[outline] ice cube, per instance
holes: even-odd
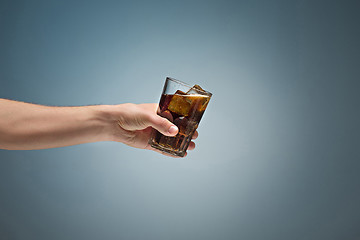
[[[174,94],[168,106],[168,110],[169,110],[174,113],[178,114],[182,116],[188,116],[191,106],[191,102],[189,102],[186,95],[184,95]]]
[[[210,97],[208,96],[203,96],[202,99],[201,104],[199,106],[198,111],[205,111],[205,110],[210,99]]]
[[[174,93],[176,94],[181,95],[186,95],[186,93],[180,90],[178,90]]]
[[[169,112],[171,111],[166,110],[162,112],[159,114],[159,115],[163,117],[168,119],[169,121],[173,122],[173,117],[171,113]]]
[[[174,123],[179,129],[179,134],[185,134],[186,132],[187,125],[188,123],[188,119],[186,117],[180,116],[182,117],[177,117],[179,118],[174,119]]]
[[[202,89],[199,85],[195,84],[190,90],[185,93],[188,94],[198,94],[203,95],[205,92],[206,91]]]

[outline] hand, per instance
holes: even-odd
[[[113,134],[115,141],[121,142],[130,146],[137,148],[152,150],[161,153],[165,155],[174,157],[174,156],[160,151],[151,147],[148,143],[150,136],[152,128],[154,128],[163,134],[167,136],[175,136],[178,132],[178,128],[172,123],[165,118],[161,117],[156,113],[159,104],[122,104],[117,106],[122,110],[117,115],[118,117],[116,123],[115,130]],[[192,150],[195,148],[195,144],[192,140],[189,145],[188,150]],[[198,137],[198,133],[196,130],[192,138],[195,139]]]
[[[156,112],[158,104],[138,104],[102,105],[75,107],[52,107],[33,104],[9,100],[0,98],[0,149],[17,150],[27,150],[42,149],[68,146],[86,143],[104,141],[116,141],[121,142],[133,147],[152,150],[161,152],[150,147],[148,143],[150,136],[152,127],[156,129],[163,134],[169,136],[175,136],[178,131],[177,127],[165,118],[158,116]],[[195,148],[195,144],[191,142],[188,149],[191,150]],[[195,132],[193,139],[197,137],[199,133]]]

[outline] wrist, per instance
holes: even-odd
[[[116,105],[98,105],[96,106],[91,106],[92,110],[92,115],[94,119],[95,119],[100,130],[98,133],[98,137],[99,141],[115,141],[116,137],[117,123],[117,119],[115,115],[115,109]]]

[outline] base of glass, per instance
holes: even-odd
[[[164,146],[158,144],[153,141],[150,142],[151,147],[152,147],[161,151],[165,153],[167,153],[174,156],[180,157],[184,157],[186,153],[186,151],[174,151],[173,149],[164,147]]]

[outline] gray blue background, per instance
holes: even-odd
[[[0,97],[53,106],[158,102],[165,78],[169,76],[191,83],[197,83],[214,94],[200,125],[196,148],[184,159],[171,159],[151,151],[134,149],[119,143],[101,142],[55,149],[28,151],[0,151],[0,238],[5,240],[20,239],[112,239],[174,239],[279,240],[360,239],[360,182],[359,93],[360,21],[358,1],[219,1],[108,1],[0,0]]]

